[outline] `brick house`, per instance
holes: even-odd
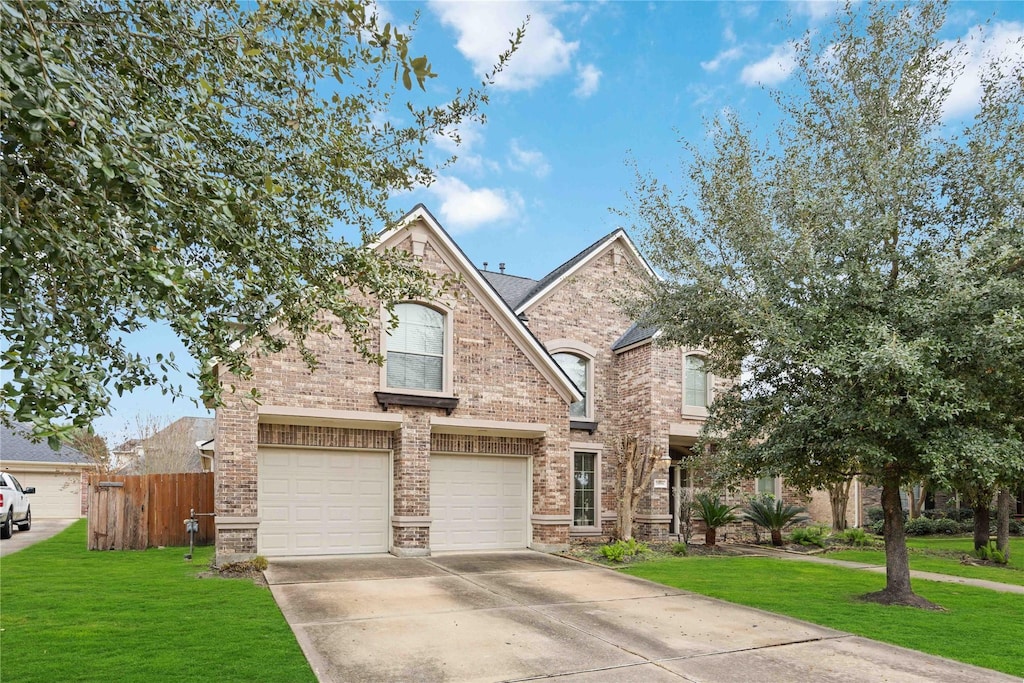
[[[634,278],[654,275],[623,230],[617,230],[594,243],[539,281],[476,268],[425,208],[419,205],[394,229],[381,235],[373,248],[399,247],[419,257],[424,268],[460,279],[437,301],[413,301],[397,306],[398,328],[387,332],[383,313],[376,325],[377,347],[386,360],[382,368],[365,362],[344,339],[316,338],[308,342],[322,363],[312,374],[294,349],[252,359],[253,380],[221,379],[236,386],[216,415],[216,513],[218,562],[260,554],[272,556],[389,552],[401,556],[427,555],[432,551],[521,548],[554,551],[565,548],[572,537],[608,536],[615,521],[613,441],[619,434],[635,434],[649,440],[664,453],[636,519],[638,537],[661,541],[677,530],[673,497],[687,483],[685,458],[696,439],[713,393],[724,382],[705,373],[700,352],[657,347],[655,331],[637,328],[614,303]],[[263,394],[259,405],[241,398],[253,385]]]

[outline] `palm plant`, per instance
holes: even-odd
[[[744,511],[744,517],[758,526],[770,530],[773,546],[782,546],[782,531],[795,523],[806,521],[810,518],[804,514],[807,508],[786,504],[781,500],[755,498],[750,500],[747,507]]]
[[[736,522],[741,519],[734,513],[738,506],[734,505],[729,505],[720,501],[718,497],[708,492],[701,492],[696,495],[693,504],[694,516],[705,524],[705,546],[716,546],[717,528]]]

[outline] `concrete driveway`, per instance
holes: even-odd
[[[1017,681],[1013,677],[882,644],[814,625],[680,591],[608,570],[526,550],[509,553],[453,554],[403,559],[387,556],[272,561],[265,577],[320,681],[514,681],[556,678],[560,682],[759,681],[903,681]]]
[[[31,530],[25,531],[15,530],[10,539],[0,541],[0,557],[5,556],[53,536],[62,531],[78,520],[74,519],[41,519],[33,518]]]

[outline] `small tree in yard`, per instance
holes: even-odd
[[[734,513],[738,506],[725,503],[720,501],[719,497],[710,492],[706,491],[695,495],[695,500],[693,504],[695,517],[703,522],[705,526],[705,545],[711,547],[715,546],[717,542],[717,529],[723,526],[737,522],[741,518]]]
[[[665,279],[646,283],[629,310],[640,323],[660,328],[662,343],[707,349],[709,366],[717,375],[745,377],[710,406],[704,434],[716,441],[722,466],[739,474],[771,470],[790,478],[815,469],[839,482],[856,472],[881,486],[886,558],[886,589],[864,598],[884,603],[934,607],[912,592],[900,493],[911,481],[938,480],[975,468],[984,480],[1004,486],[1019,480],[1024,458],[1024,328],[1024,60],[1017,56],[991,66],[980,78],[982,97],[974,119],[958,130],[943,121],[950,88],[962,71],[956,45],[944,44],[937,35],[945,20],[945,4],[926,2],[890,7],[875,3],[848,5],[833,28],[815,32],[798,45],[793,96],[778,95],[782,118],[771,144],[760,145],[734,114],[713,121],[708,153],[689,144],[691,159],[681,192],[639,173],[633,198],[633,219],[648,246],[648,257]]]
[[[633,520],[644,493],[648,490],[657,462],[662,458],[660,449],[634,435],[626,435],[618,438],[615,443],[614,454],[616,466],[618,499],[616,537],[620,540],[632,539],[633,527]]]
[[[807,508],[786,504],[781,500],[767,500],[755,498],[750,500],[744,512],[744,517],[755,525],[770,530],[772,546],[783,546],[782,534],[783,530],[793,525],[810,519],[805,513]]]

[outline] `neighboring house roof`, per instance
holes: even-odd
[[[85,465],[89,464],[89,457],[65,443],[59,450],[55,451],[44,441],[37,442],[30,440],[31,426],[20,424],[14,427],[0,425],[0,460],[4,461],[31,462],[50,464],[68,464]]]
[[[498,293],[493,284],[477,269],[466,255],[423,204],[419,204],[403,217],[397,226],[378,235],[376,240],[368,246],[374,248],[399,240],[419,221],[436,238],[435,247],[442,248],[438,252],[456,272],[461,273],[470,289],[499,325],[555,389],[561,397],[569,403],[581,400],[584,396],[515,312]]]
[[[510,308],[514,309],[525,299],[539,282],[529,278],[490,271],[480,270],[480,272]]]
[[[633,255],[636,262],[642,266],[651,277],[658,277],[653,270],[636,248],[623,228],[619,228],[604,236],[556,268],[538,282],[519,302],[515,307],[516,314],[521,313],[535,303],[598,255],[607,246],[617,240],[621,240]]]
[[[612,345],[612,350],[617,352],[625,350],[630,347],[652,340],[658,334],[658,327],[653,327],[641,326],[635,323]]]

